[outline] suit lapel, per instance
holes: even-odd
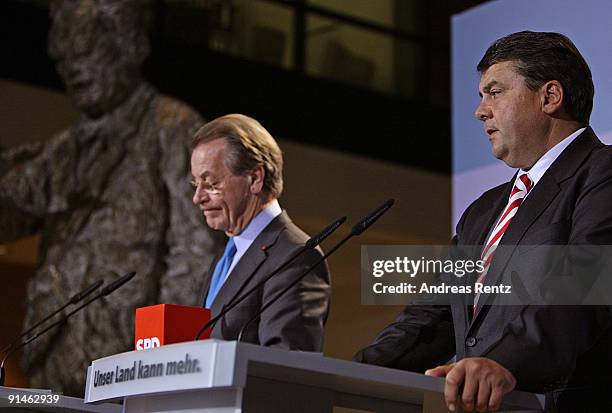
[[[502,237],[499,246],[504,246],[496,250],[485,280],[485,285],[497,285],[503,275],[505,269],[516,248],[532,225],[554,201],[560,191],[560,183],[573,176],[589,154],[600,142],[589,127],[570,144],[553,163],[530,193],[525,201],[519,208],[511,223]],[[481,314],[487,311],[486,306],[492,298],[490,294],[483,293],[479,300],[478,310],[471,325],[478,319]],[[507,203],[507,195],[503,202]],[[511,188],[513,184],[514,179],[510,184]]]
[[[285,227],[286,223],[290,221],[284,210],[280,215],[270,222],[256,238],[232,270],[213,302],[213,313],[218,313],[222,307],[227,305],[248,288],[252,288],[254,284],[250,282],[264,263],[269,257],[269,250],[276,242],[280,233]]]
[[[498,285],[502,277],[507,264],[524,235],[541,214],[550,204],[559,192],[559,186],[547,172],[519,208],[511,223],[502,237],[496,250],[489,270],[484,281],[484,285]],[[473,322],[477,319],[481,312],[485,310],[486,306],[493,297],[487,293],[482,293],[479,299],[479,304]]]

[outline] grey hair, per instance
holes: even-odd
[[[221,138],[226,139],[230,148],[225,161],[227,166],[234,175],[241,175],[252,170],[261,165],[265,171],[263,191],[277,198],[283,193],[283,161],[282,152],[277,143],[267,130],[256,119],[240,114],[229,114],[208,122],[195,133],[192,143],[192,149],[206,142]]]

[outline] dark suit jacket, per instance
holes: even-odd
[[[611,390],[609,374],[612,368],[612,334],[609,308],[600,306],[542,306],[532,305],[498,306],[481,305],[473,320],[469,317],[470,302],[459,301],[450,306],[408,305],[394,323],[381,332],[372,345],[360,351],[354,359],[363,362],[417,371],[443,364],[456,354],[458,359],[477,356],[491,358],[510,370],[517,380],[517,389],[548,393],[548,411],[596,411],[597,407],[588,410],[583,403],[589,399],[595,407],[604,397],[604,389]],[[486,280],[498,280],[510,277],[511,269],[522,262],[514,246],[543,244],[564,245],[581,244],[612,245],[612,148],[602,144],[589,127],[556,159],[520,207],[500,242],[507,249],[494,256]],[[514,180],[488,191],[468,207],[457,226],[457,234],[452,242],[458,245],[483,245],[490,229],[506,205]],[[489,302],[481,296],[482,303]]]
[[[319,265],[276,302],[264,311],[259,319],[250,323],[243,333],[241,341],[285,349],[307,351],[322,351],[325,324],[329,310],[330,292],[330,279],[326,262]],[[255,285],[278,267],[308,240],[308,236],[293,223],[285,211],[271,222],[254,241],[231,272],[214,301],[211,310],[213,317],[220,313],[224,307],[237,295],[241,295]],[[211,337],[227,340],[236,340],[242,328],[255,314],[261,307],[298,277],[304,270],[321,258],[322,254],[320,248],[307,252],[265,283],[263,287],[257,290],[225,315],[214,327]],[[203,303],[206,299],[217,258],[210,269],[204,288]]]

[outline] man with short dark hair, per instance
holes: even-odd
[[[277,203],[283,189],[283,164],[282,153],[276,142],[263,126],[253,118],[232,113],[205,124],[194,136],[191,163],[194,189],[193,202],[201,209],[207,223],[212,229],[224,232],[229,238],[223,255],[219,257],[206,278],[203,305],[211,310],[213,318],[237,297],[250,289],[275,270],[304,245],[309,237],[295,225]],[[322,351],[324,328],[329,309],[330,288],[327,264],[321,263],[292,287],[289,286],[308,268],[319,260],[322,254],[320,249],[310,250],[292,262],[224,316],[212,330],[212,338],[244,341],[289,350]],[[288,288],[278,301],[273,302],[275,295]],[[267,307],[258,318],[255,314],[265,306]]]
[[[459,222],[453,243],[460,246],[480,245],[478,257],[486,263],[477,281],[510,280],[512,264],[526,259],[515,252],[516,246],[546,244],[610,245],[612,239],[612,150],[600,142],[588,125],[594,91],[589,67],[572,42],[559,33],[519,32],[499,39],[490,46],[478,66],[481,76],[479,88],[481,99],[474,115],[482,121],[492,147],[493,155],[519,171],[510,182],[489,190],[467,208]],[[612,334],[609,308],[599,306],[499,305],[476,294],[473,299],[448,306],[407,306],[394,323],[379,334],[374,343],[357,354],[356,359],[363,362],[411,370],[428,369],[426,374],[446,378],[445,397],[450,411],[461,404],[468,410],[486,411],[498,409],[503,395],[515,389],[547,393],[547,410],[564,412],[595,411],[605,405],[604,396],[612,381],[597,372],[607,372],[612,366]],[[534,271],[521,276],[540,277],[544,275]],[[455,354],[456,362],[442,365]],[[496,256],[499,246],[507,249]]]

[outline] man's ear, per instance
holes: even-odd
[[[262,190],[264,185],[265,171],[262,165],[259,165],[250,172],[248,173],[251,178],[250,192],[254,194],[259,194]]]
[[[559,81],[555,80],[547,81],[541,88],[542,94],[542,107],[543,111],[549,115],[552,115],[559,112],[563,110],[563,106],[564,92],[563,88]]]

